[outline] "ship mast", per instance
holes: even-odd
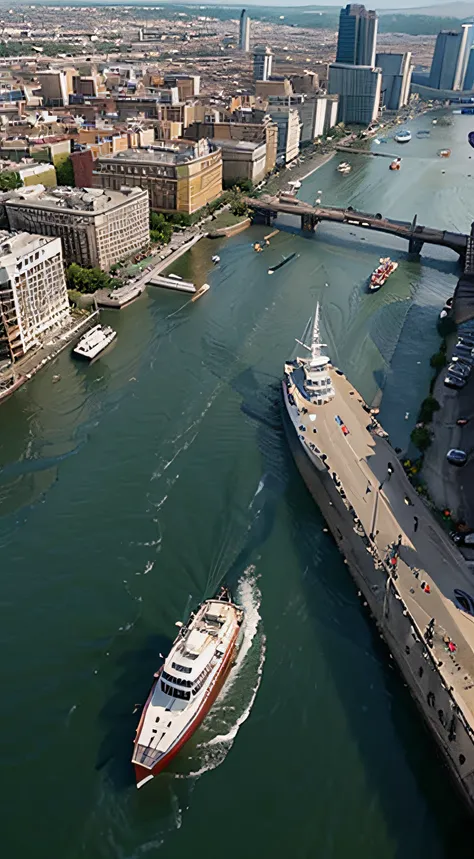
[[[322,348],[327,346],[327,344],[321,342],[320,335],[319,321],[320,317],[320,305],[318,301],[316,308],[313,329],[311,348],[312,362],[316,361],[317,359],[321,357],[321,352]]]

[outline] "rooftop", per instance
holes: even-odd
[[[21,232],[11,233],[5,230],[0,230],[0,267],[9,263],[8,257],[11,256],[15,257],[22,256],[35,251],[53,241],[57,241],[56,237],[47,237],[25,232]]]
[[[211,152],[215,152],[219,147],[213,143],[206,140],[202,140],[195,144],[181,144],[171,145],[164,147],[151,147],[134,149],[130,149],[108,156],[101,156],[100,161],[127,162],[164,164],[172,165],[189,162],[205,156]]]
[[[65,209],[86,212],[101,212],[119,205],[126,201],[142,195],[144,191],[139,187],[125,188],[120,191],[115,191],[92,188],[71,188],[66,186],[45,189],[41,184],[27,188],[23,188],[13,193],[8,201],[8,205],[14,205],[21,208],[27,203],[29,207]]]

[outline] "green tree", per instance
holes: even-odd
[[[0,191],[6,191],[18,189],[22,186],[22,182],[18,173],[14,171],[2,171],[0,174]]]
[[[111,288],[115,285],[115,281],[105,272],[98,268],[84,268],[73,262],[68,268],[66,273],[68,289],[76,291],[80,293],[94,293],[97,289],[106,288]]]
[[[431,422],[433,417],[434,413],[440,409],[440,405],[436,398],[432,396],[428,396],[422,403],[420,408],[419,417],[419,421],[423,423],[427,423]]]
[[[58,157],[55,162],[55,166],[58,185],[70,186],[75,187],[74,171],[72,161],[69,155],[65,154]]]
[[[429,429],[426,427],[416,427],[412,430],[410,438],[413,444],[422,452],[426,451],[431,444],[431,435]]]
[[[166,216],[162,213],[150,212],[150,237],[152,241],[157,243],[166,244],[170,241],[173,231],[173,225],[168,221]]]

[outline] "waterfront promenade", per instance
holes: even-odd
[[[300,410],[298,419],[305,432],[300,437],[303,444],[314,443],[326,456],[325,464],[345,504],[354,517],[354,530],[380,569],[380,582],[367,581],[375,602],[380,608],[374,612],[383,629],[385,624],[385,601],[390,586],[412,620],[414,642],[429,640],[432,665],[439,673],[472,736],[474,721],[474,619],[471,613],[462,609],[458,596],[464,593],[466,606],[473,598],[472,575],[466,562],[410,483],[396,454],[375,420],[369,430],[373,417],[347,378],[331,370],[330,374],[336,394],[334,399],[322,406],[309,407],[306,414]],[[344,532],[343,520],[338,520],[341,537],[340,547],[351,564],[353,534]],[[389,644],[392,650],[403,649],[404,641],[396,639]],[[341,418],[350,433],[345,436],[335,418]],[[439,718],[448,722],[453,713],[443,711]],[[295,389],[290,389],[297,403],[303,403]],[[426,634],[431,620],[431,634]]]

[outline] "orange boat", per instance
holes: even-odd
[[[132,759],[138,789],[165,768],[194,733],[214,703],[232,666],[242,639],[243,609],[233,603],[228,588],[223,588],[217,597],[203,602],[185,626],[181,626],[180,631],[163,666],[155,674],[155,680],[141,717],[136,734]]]

